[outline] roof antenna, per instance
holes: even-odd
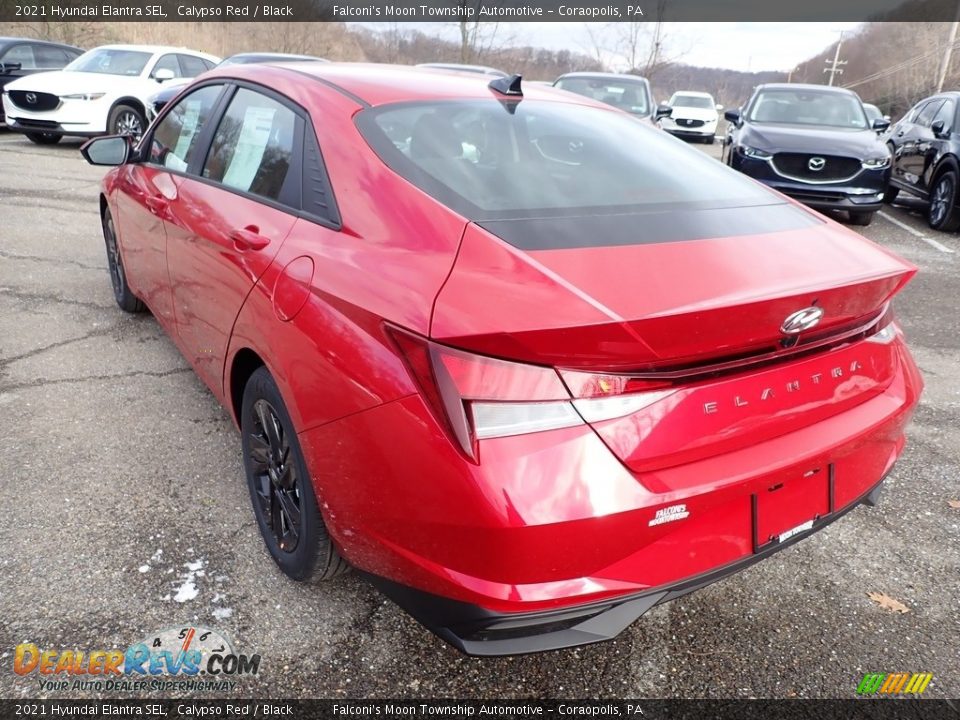
[[[521,85],[522,76],[517,74],[506,77],[498,77],[492,80],[488,85],[489,88],[498,93],[503,95],[521,97],[523,96]]]

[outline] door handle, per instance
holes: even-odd
[[[267,246],[271,241],[268,237],[261,235],[257,226],[253,225],[249,225],[243,228],[234,230],[229,233],[229,238],[239,250],[260,250]]]
[[[158,213],[165,212],[169,206],[169,201],[165,198],[161,196],[151,196],[149,195],[145,197],[145,205],[152,211]]]
[[[897,137],[901,137],[904,135],[905,131],[906,130],[901,130],[897,133]]]

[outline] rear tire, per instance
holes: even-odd
[[[885,190],[883,197],[883,202],[887,204],[892,204],[896,199],[900,193],[900,189],[891,185]]]
[[[960,209],[956,207],[958,188],[958,175],[954,170],[948,169],[938,175],[930,194],[930,203],[928,209],[928,222],[931,228],[945,232],[953,232],[960,228]]]
[[[115,301],[122,310],[129,313],[140,313],[146,309],[145,304],[134,295],[128,286],[115,228],[109,209],[105,209],[102,216],[102,226],[106,249],[109,269]]]
[[[850,224],[857,226],[867,226],[871,224],[875,212],[848,212]]]
[[[60,142],[63,136],[60,134],[48,132],[32,132],[24,134],[32,142],[39,145],[53,145]]]
[[[278,387],[266,367],[261,367],[252,374],[245,387],[240,412],[243,458],[247,481],[256,520],[268,550],[280,569],[290,578],[300,581],[325,581],[342,574],[350,567],[337,551],[320,514],[311,479],[293,426]]]

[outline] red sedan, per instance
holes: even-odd
[[[923,386],[890,305],[916,268],[882,248],[613,108],[550,88],[522,87],[519,78],[467,77],[389,66],[290,64],[232,67],[209,73],[170,102],[137,147],[124,138],[97,138],[83,148],[91,163],[118,166],[106,174],[99,199],[114,294],[124,311],[150,310],[239,426],[253,510],[269,551],[283,572],[297,580],[331,578],[351,564],[439,636],[468,653],[496,655],[576,645],[613,637],[646,610],[725,576],[815,532],[861,503],[872,504],[904,445],[904,430]]]

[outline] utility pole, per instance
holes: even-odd
[[[953,48],[958,32],[958,25],[960,25],[960,2],[958,2],[956,17],[951,26],[949,36],[939,70],[936,92],[942,92],[948,70],[951,60]]]
[[[830,68],[824,68],[823,72],[831,74],[827,85],[831,86],[834,84],[835,76],[843,73],[842,68],[838,67],[847,64],[847,61],[840,61],[839,58],[840,51],[845,31],[840,31],[840,38],[837,44],[834,57]],[[830,59],[824,62],[831,63]]]

